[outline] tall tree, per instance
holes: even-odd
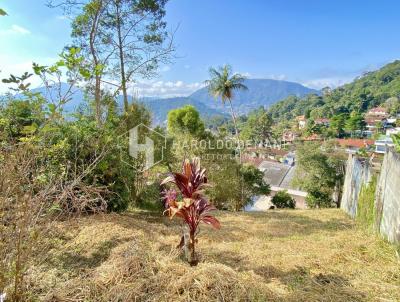
[[[139,78],[149,78],[156,75],[159,65],[170,62],[175,49],[173,43],[173,34],[169,34],[166,30],[166,22],[164,21],[166,0],[49,0],[50,7],[62,7],[67,15],[72,19],[72,35],[75,44],[83,50],[94,69],[93,74],[94,83],[92,87],[96,106],[96,117],[100,123],[102,115],[101,108],[102,89],[106,83],[109,89],[113,85],[115,96],[122,92],[125,112],[129,111],[128,98],[128,84]]]
[[[186,105],[186,106],[169,111],[168,116],[168,130],[171,134],[180,133],[178,132],[184,133],[188,133],[192,135],[197,137],[201,137],[204,133],[205,127],[203,122],[200,117],[200,115],[196,108],[190,105]]]
[[[106,55],[106,49],[101,44],[100,27],[105,11],[106,0],[92,0],[85,4],[74,18],[72,24],[72,36],[76,45],[81,48],[86,57],[90,62],[93,69],[91,73],[94,80],[93,92],[95,105],[95,116],[99,126],[101,123],[102,112],[101,109],[101,101],[102,97],[101,92],[101,82],[105,64],[106,66],[109,55]],[[73,0],[69,1],[67,0],[64,5],[72,5],[76,2]],[[75,5],[79,7],[80,3]]]
[[[366,124],[363,117],[360,113],[356,112],[352,112],[350,115],[350,117],[346,120],[345,125],[345,129],[348,131],[364,130]]]
[[[340,113],[340,114],[335,115],[331,118],[330,123],[329,129],[331,133],[334,137],[342,137],[344,134],[344,130],[346,122],[346,120],[348,117],[348,115],[344,113]]]
[[[138,76],[144,78],[148,78],[154,76],[160,63],[168,63],[172,57],[175,48],[173,44],[173,34],[169,34],[166,30],[166,22],[164,21],[166,0],[109,0],[106,9],[105,17],[102,23],[102,30],[104,46],[108,46],[111,53],[110,61],[111,65],[110,74],[112,78],[117,80],[118,84],[114,84],[117,88],[117,92],[121,91],[123,96],[125,112],[128,107],[128,83],[134,80],[134,76]]]
[[[296,151],[296,158],[297,166],[293,180],[293,184],[303,189],[308,192],[308,195],[306,201],[309,207],[330,207],[333,202],[333,196],[336,192],[336,203],[339,208],[340,202],[341,189],[344,175],[344,168],[345,158],[342,158],[329,143],[325,143],[322,147],[319,143],[308,142],[301,145],[299,145]]]
[[[232,73],[232,69],[230,65],[226,65],[216,69],[211,67],[209,71],[211,79],[205,82],[208,87],[210,95],[211,94],[217,99],[219,97],[224,105],[227,101],[229,104],[232,118],[234,125],[235,130],[235,134],[237,141],[239,153],[239,158],[241,162],[241,152],[240,147],[239,134],[237,124],[237,120],[235,112],[233,108],[232,101],[234,97],[234,90],[247,90],[248,88],[243,84],[245,77],[237,73],[235,74]]]
[[[271,128],[273,123],[272,119],[267,112],[263,107],[262,107],[250,113],[247,120],[244,124],[242,130],[241,137],[245,139],[249,139],[255,142],[264,144],[268,145],[270,142],[272,131],[271,133]]]

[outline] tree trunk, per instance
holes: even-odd
[[[95,15],[93,23],[92,23],[89,41],[90,52],[93,58],[95,78],[95,90],[94,94],[95,100],[95,115],[98,127],[99,126],[101,125],[101,75],[99,70],[98,69],[99,62],[96,51],[95,46],[95,40],[97,33],[97,29],[101,7],[97,10],[97,11]]]
[[[240,142],[238,129],[237,127],[236,116],[234,112],[232,103],[230,99],[229,100],[230,108],[233,121],[235,130],[235,134],[237,142],[237,145],[239,153],[239,164],[242,164],[242,156]],[[241,205],[245,204],[244,203],[244,180],[242,175],[240,184],[241,186]],[[240,171],[239,172],[240,174]]]
[[[116,5],[117,17],[117,24],[118,46],[119,54],[120,66],[121,86],[122,94],[123,92],[124,111],[127,112],[129,107],[127,89],[126,84],[125,64],[123,48],[123,42],[121,30],[121,19],[119,7],[119,3],[118,1]]]
[[[100,125],[101,125],[101,84],[101,77],[98,75],[96,75],[95,84],[95,114],[98,127]]]
[[[184,226],[183,229],[183,235],[184,243],[183,247],[185,255],[185,258],[190,262],[189,260],[190,256],[190,232],[188,227],[186,226]]]
[[[232,103],[230,99],[229,98],[230,109],[235,130],[235,134],[237,142],[238,145],[237,145],[239,152],[239,163],[242,163],[241,152],[240,142],[238,129],[237,126],[236,116],[234,112]]]
[[[195,251],[195,241],[196,241],[194,233],[190,231],[189,227],[186,224],[183,229],[183,247],[185,255],[186,260],[188,261],[191,266],[195,266],[198,264],[198,260]]]

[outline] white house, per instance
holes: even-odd
[[[386,153],[388,147],[394,147],[394,144],[392,138],[389,136],[383,135],[381,136],[380,136],[378,140],[375,141],[375,153],[379,153],[382,154]]]

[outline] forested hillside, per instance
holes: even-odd
[[[291,96],[271,106],[269,111],[272,117],[278,121],[291,119],[299,115],[309,115],[314,118],[329,117],[339,113],[364,112],[368,109],[385,103],[389,110],[395,108],[390,108],[391,104],[390,99],[395,96],[397,99],[400,94],[400,61],[395,61],[374,72],[369,72],[358,78],[352,82],[332,90],[327,88],[323,90],[323,96],[312,95],[308,95],[302,98]]]

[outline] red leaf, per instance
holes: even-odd
[[[206,224],[208,224],[217,229],[220,229],[221,226],[220,223],[215,217],[211,216],[206,216],[204,217],[200,220]]]

